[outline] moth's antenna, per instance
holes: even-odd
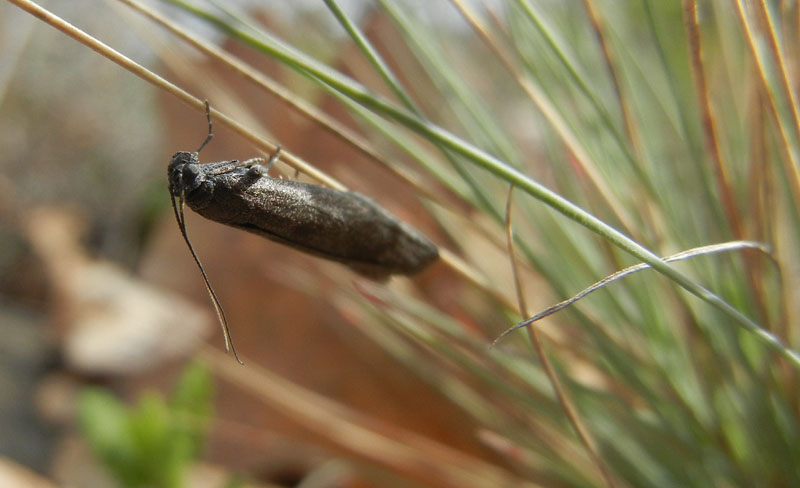
[[[176,203],[176,194],[171,190],[171,202],[180,231],[202,275],[205,285],[215,309],[224,337],[226,351],[232,351],[235,358],[240,364],[244,364],[240,359],[233,344],[226,317],[220,301],[210,284],[204,269],[189,240],[185,226],[184,203],[183,195],[178,196],[179,204]],[[211,139],[211,132],[209,131],[209,137],[200,149]],[[210,130],[210,116],[209,118],[209,128]],[[206,106],[208,109],[208,104],[206,101]]]
[[[197,154],[210,142],[213,137],[212,123],[210,111],[210,107],[209,102],[206,100],[204,100],[208,124],[208,134],[206,139],[201,145],[194,153]]]

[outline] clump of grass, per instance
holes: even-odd
[[[788,486],[800,479],[797,384],[799,363],[795,300],[800,178],[800,127],[791,60],[797,59],[796,6],[715,2],[550,2],[546,12],[527,0],[506,3],[503,11],[475,10],[458,0],[450,2],[463,24],[446,29],[400,2],[380,0],[370,15],[392,28],[366,35],[334,0],[325,3],[343,29],[359,56],[352,78],[255,22],[257,12],[243,13],[177,0],[171,2],[263,55],[272,57],[311,81],[310,89],[337,99],[359,125],[358,134],[241,61],[131,0],[129,5],[290,104],[379,163],[412,182],[443,233],[443,257],[466,291],[478,288],[495,311],[508,317],[503,325],[483,308],[457,304],[471,319],[456,318],[444,304],[410,295],[407,288],[369,284],[342,288],[332,303],[358,315],[353,324],[443,392],[483,427],[475,434],[507,458],[508,467],[495,466],[410,436],[399,442],[378,429],[368,429],[360,415],[328,402],[255,368],[241,370],[215,360],[220,372],[294,418],[316,423],[339,422],[342,428],[326,434],[349,452],[415,480],[444,485],[511,486],[526,480],[558,485]],[[487,347],[504,329],[638,261],[655,269],[617,280],[524,333],[512,334],[493,348]],[[269,152],[275,148],[219,112],[215,117]],[[201,101],[144,71],[137,72],[201,110]],[[678,264],[658,257],[717,244],[728,253],[695,252]],[[287,163],[328,185],[338,183],[303,164],[287,147]]]

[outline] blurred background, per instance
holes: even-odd
[[[41,6],[198,98],[351,190],[365,194],[437,242],[444,257],[418,275],[378,283],[276,243],[205,220],[187,209],[187,231],[228,316],[233,339],[245,366],[226,355],[216,316],[170,208],[165,170],[174,152],[196,150],[208,132],[204,112],[159,83],[152,84],[20,8],[29,2],[13,0],[0,7],[0,486],[53,486],[792,486],[800,480],[797,332],[798,171],[797,36],[800,14],[793,1],[731,6],[726,2],[490,1],[262,2],[38,2]],[[519,331],[490,346],[505,329],[638,260],[616,247],[612,237],[596,234],[564,216],[566,207],[528,189],[525,178],[544,185],[661,256],[727,241],[727,252],[699,252],[678,267],[755,323],[760,335],[651,270],[624,278],[535,326],[538,332]],[[204,162],[269,156],[267,149],[215,119],[214,139],[199,156]],[[272,174],[317,183],[317,178],[280,162]],[[430,128],[449,130],[451,146]],[[512,227],[517,249],[508,249],[508,226]]]

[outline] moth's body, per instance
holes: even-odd
[[[263,160],[259,158],[242,162],[234,161],[200,164],[198,154],[213,138],[211,107],[206,100],[205,105],[209,133],[196,152],[178,152],[173,156],[168,168],[169,191],[176,220],[189,250],[198,267],[218,317],[225,341],[226,350],[232,351],[238,362],[243,365],[233,344],[224,310],[187,235],[185,222],[184,203],[201,215],[211,220],[251,232],[292,247],[328,259],[342,262],[356,271],[371,277],[381,279],[393,274],[413,274],[439,258],[436,246],[415,229],[400,221],[365,196],[295,181],[273,178],[268,175],[267,168],[279,157],[280,149],[271,157],[266,167],[260,165]]]
[[[341,262],[358,272],[374,278],[382,278],[392,274],[413,274],[438,258],[437,247],[414,228],[400,221],[367,197],[357,193],[341,191],[291,180],[270,177],[258,159],[239,164],[235,161],[200,164],[196,153],[180,152],[174,155],[169,167],[169,175],[171,190],[184,198],[189,207],[208,219],[254,233],[275,241],[324,258]]]

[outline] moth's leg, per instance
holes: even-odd
[[[250,173],[259,175],[268,176],[268,172],[271,167],[278,159],[280,155],[281,151],[281,147],[279,145],[276,150],[270,157],[266,164],[262,166],[260,165],[250,167]],[[263,162],[263,159],[260,160]]]
[[[248,168],[252,167],[259,166],[263,163],[264,163],[264,159],[260,157],[255,157],[238,163],[236,167],[238,168],[243,167]]]
[[[268,171],[271,167],[279,158],[281,151],[281,146],[277,146],[276,151],[272,154],[264,167],[264,169]]]
[[[209,173],[207,175],[214,176],[221,175],[235,170],[239,168],[244,168],[257,167],[264,162],[264,158],[256,157],[258,158],[253,158],[243,161],[233,160]]]

